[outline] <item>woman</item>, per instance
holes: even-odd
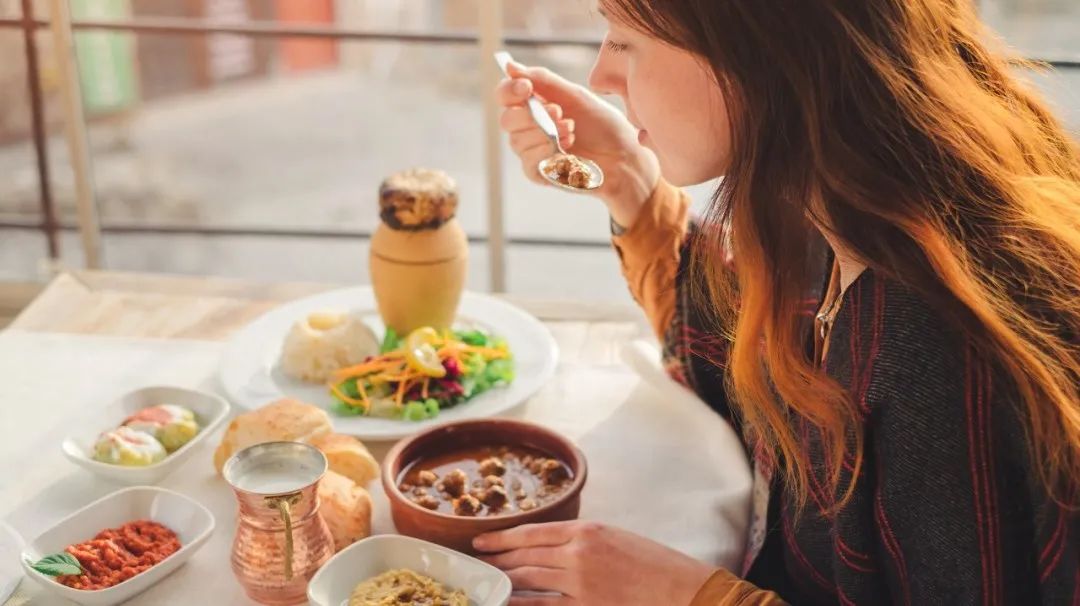
[[[569,151],[598,161],[608,178],[599,195],[611,213],[615,246],[632,292],[665,343],[669,369],[740,428],[755,465],[755,516],[746,570],[720,570],[623,531],[584,522],[529,526],[479,537],[475,546],[509,573],[517,589],[549,592],[515,598],[518,605],[803,604],[1080,604],[1080,346],[1080,152],[1037,96],[1015,79],[1002,59],[989,51],[971,5],[961,0],[805,0],[783,3],[743,0],[601,0],[610,29],[589,81],[591,89],[623,98],[625,117],[582,88],[541,69],[515,68],[515,77],[499,86],[504,126],[528,176],[542,183],[535,166],[551,149],[521,105],[532,90],[545,99]],[[687,198],[676,187],[725,176],[704,219],[688,223]]]

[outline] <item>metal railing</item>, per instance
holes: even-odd
[[[41,208],[41,220],[0,220],[0,229],[41,231],[46,237],[49,258],[56,263],[60,255],[59,234],[63,231],[78,231],[82,234],[88,265],[94,266],[101,252],[92,250],[101,234],[160,234],[217,237],[270,237],[295,238],[368,239],[372,233],[358,230],[299,229],[107,222],[101,226],[81,215],[78,225],[57,220],[51,185],[38,52],[34,32],[51,27],[55,35],[88,30],[181,35],[230,34],[260,38],[305,38],[421,44],[477,45],[484,56],[477,57],[483,67],[483,85],[488,91],[500,77],[490,57],[490,51],[500,46],[533,48],[559,46],[598,48],[600,40],[592,38],[505,35],[502,28],[501,0],[480,0],[478,10],[479,30],[474,33],[433,32],[427,33],[351,29],[306,25],[289,25],[255,21],[238,24],[182,18],[161,17],[124,20],[67,20],[63,10],[51,12],[67,22],[60,23],[35,17],[32,0],[22,0],[22,18],[0,18],[0,28],[17,28],[23,31],[27,66],[27,82],[31,103],[31,122]],[[497,125],[497,112],[490,94],[485,94],[485,144],[488,184],[488,236],[470,236],[470,242],[489,245],[492,290],[501,291],[505,286],[505,255],[507,246],[608,247],[608,242],[564,239],[507,237],[504,230],[501,170],[501,146]],[[1080,69],[1080,58],[1034,59],[1054,69]],[[74,66],[74,56],[61,47],[62,59]],[[61,5],[63,0],[54,0],[53,7]]]

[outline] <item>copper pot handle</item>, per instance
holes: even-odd
[[[294,549],[291,514],[291,507],[299,502],[301,498],[300,492],[295,494],[271,497],[265,499],[266,504],[271,508],[277,509],[285,525],[285,580],[290,581],[293,576],[293,561]]]

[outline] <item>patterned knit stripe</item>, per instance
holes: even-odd
[[[997,605],[1004,597],[1002,565],[1002,547],[1000,541],[1000,518],[998,510],[998,494],[996,482],[997,474],[995,467],[991,414],[992,390],[992,374],[988,364],[984,359],[978,368],[981,379],[978,383],[979,391],[978,398],[983,417],[981,428],[984,438],[980,441],[983,451],[983,472],[989,479],[987,500],[989,508],[989,527],[993,601]]]
[[[904,599],[903,604],[911,605],[910,584],[905,559],[884,510],[880,483],[875,493],[875,513],[879,532],[886,549],[892,557],[898,576]]]
[[[1003,576],[1001,568],[1000,537],[1000,521],[997,509],[997,496],[989,403],[991,374],[987,365],[984,361],[974,359],[973,344],[965,346],[965,402],[968,414],[969,452],[973,484],[973,493],[980,550],[980,560],[983,577],[983,603],[992,606],[1000,603],[1003,598]]]
[[[852,297],[852,324],[849,341],[851,367],[851,376],[849,388],[854,388],[861,384],[861,378],[865,370],[859,365],[863,359],[861,345],[861,333],[862,283],[858,282]],[[858,402],[859,394],[851,393],[854,402]]]
[[[972,501],[974,506],[976,527],[980,554],[982,589],[985,604],[988,600],[990,593],[987,583],[989,578],[988,563],[986,556],[988,549],[988,541],[984,534],[985,523],[984,504],[982,499],[981,476],[978,471],[977,422],[977,416],[974,410],[975,403],[972,374],[973,376],[970,345],[964,349],[964,398],[968,433],[969,463],[973,490]]]
[[[859,388],[859,407],[867,416],[870,411],[867,402],[867,395],[870,384],[874,362],[880,351],[880,338],[883,327],[884,307],[885,299],[884,280],[874,274],[873,279],[874,292],[873,297],[873,319],[871,333],[871,341],[869,353],[866,361],[866,365]]]
[[[808,491],[811,498],[817,506],[821,515],[826,516],[828,510],[832,503],[832,500],[828,498],[828,493],[825,489],[824,485],[812,465],[808,465],[807,474],[809,482]],[[813,457],[810,451],[811,446],[809,423],[801,417],[797,420],[800,428],[800,434],[804,447],[803,453],[808,461],[812,461]]]
[[[842,553],[849,557],[857,559],[861,561],[863,565],[873,568],[872,558],[869,555],[861,553],[852,548],[846,544],[841,536],[836,535],[836,545]]]
[[[1040,582],[1045,582],[1059,562],[1066,543],[1067,528],[1066,527],[1066,515],[1064,509],[1058,505],[1058,522],[1050,539],[1043,551],[1040,555],[1039,562],[1041,569],[1040,578]]]
[[[1080,606],[1080,568],[1078,568],[1076,575],[1076,580],[1073,595],[1072,606]]]
[[[838,549],[836,552],[842,562],[850,569],[856,572],[867,574],[875,573],[876,569],[870,566],[865,566],[854,561],[847,556],[843,551]]]
[[[835,596],[838,587],[835,581],[830,581],[819,571],[811,564],[801,549],[796,540],[791,522],[787,514],[783,512],[781,514],[781,524],[785,541],[790,551],[815,583],[830,594]]]
[[[857,606],[854,602],[844,594],[841,586],[837,585],[838,596],[842,606]]]

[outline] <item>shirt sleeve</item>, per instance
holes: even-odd
[[[663,342],[675,314],[676,300],[676,277],[680,269],[681,250],[688,231],[689,209],[689,196],[680,189],[662,180],[633,224],[621,235],[612,237],[613,245],[620,258],[622,271],[634,299],[644,310],[657,337]]]
[[[726,570],[720,568],[700,589],[689,606],[782,606],[786,604],[778,595],[770,591],[761,589]]]

